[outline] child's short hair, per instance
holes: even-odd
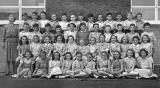
[[[147,40],[148,44],[151,40],[149,36],[145,34],[145,35],[142,36],[142,42],[145,42],[143,40],[143,36],[146,36],[148,38],[148,42]]]
[[[151,27],[151,24],[147,22],[145,23],[144,23],[143,27],[145,28],[147,26]]]
[[[117,24],[117,27],[122,26],[122,24]]]
[[[133,24],[130,24],[130,27],[133,26],[135,27],[137,25]]]
[[[51,27],[51,25],[52,24],[49,23],[45,24],[45,27]]]
[[[38,13],[36,12],[32,12],[32,14],[38,15]]]
[[[106,14],[106,16],[111,15],[112,17],[113,14],[109,12],[109,13]]]
[[[104,34],[100,34],[99,37],[99,39],[101,35],[102,36],[105,38],[106,37]]]
[[[95,16],[91,13],[89,13],[88,16],[88,18],[93,17]]]
[[[33,27],[39,27],[39,24],[35,23],[34,25],[33,23]]]
[[[98,25],[99,28],[99,24],[98,23],[94,23],[93,26],[94,27],[96,25]]]
[[[56,28],[60,28],[61,30],[61,26],[59,25],[57,25]]]
[[[28,16],[28,14],[27,13],[23,13],[22,16]]]
[[[73,41],[75,40],[73,36],[71,35],[69,35],[67,39],[67,43],[69,39],[69,37],[72,37]]]
[[[67,14],[66,13],[62,13],[61,16],[67,16]]]
[[[76,55],[80,54],[82,57],[82,53],[80,52],[76,52]]]
[[[25,25],[30,26],[29,23],[25,22],[24,21],[23,27]]]
[[[142,13],[138,13],[137,12],[136,17],[139,15],[143,16],[142,15]]]
[[[73,23],[69,23],[68,26],[69,28],[71,24],[72,25],[75,27],[77,26]]]
[[[115,16],[119,15],[123,15],[119,12],[115,14],[117,15]]]
[[[139,53],[139,56],[142,57],[141,53],[143,50],[146,54],[147,57],[149,53],[145,48],[142,48]]]
[[[45,14],[46,15],[48,14],[44,11],[43,11],[41,12],[39,13],[41,14]]]

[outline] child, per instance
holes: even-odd
[[[55,36],[53,37],[57,37],[59,35],[64,36],[63,30],[62,30],[60,25],[57,25],[55,31],[55,35],[54,33]],[[55,42],[54,40],[53,42]],[[63,42],[64,42],[64,41],[63,40]]]
[[[124,24],[124,21],[122,21],[122,14],[121,13],[117,13],[116,16],[115,26],[118,27],[118,24],[121,24],[123,28]]]
[[[100,32],[103,33],[104,32],[103,29],[104,23],[103,19],[103,15],[102,14],[98,14],[97,19],[99,20],[96,22],[95,23],[99,24]]]
[[[94,15],[92,14],[88,14],[88,18],[87,27],[90,32],[93,31],[94,18]]]
[[[73,59],[72,54],[70,52],[66,52],[65,55],[65,56],[62,66],[62,71],[65,78],[68,77],[73,77],[74,76],[74,72],[72,71],[72,67]]]
[[[133,50],[135,53],[135,57],[138,58],[139,56],[139,52],[142,47],[139,43],[140,40],[138,36],[134,36],[132,39],[133,43],[129,46],[129,49],[133,49]]]
[[[21,32],[19,32],[19,38],[20,40],[22,36],[27,36],[27,38],[29,38],[31,34],[29,31],[30,27],[28,23],[24,23],[23,26],[23,28]]]
[[[84,65],[84,71],[88,77],[92,77],[93,75],[96,70],[96,64],[93,60],[93,56],[92,53],[87,53],[87,60]]]
[[[99,43],[97,43],[98,49],[98,50],[99,56],[103,50],[104,51],[108,52],[109,50],[109,43],[106,43],[105,40],[105,35],[102,35],[102,33],[99,37]]]
[[[153,70],[152,66],[153,62],[153,58],[152,57],[148,57],[148,51],[144,49],[141,49],[139,53],[140,58],[139,56],[138,60],[139,64],[139,68],[134,70],[137,72],[138,72],[140,77],[142,78],[146,78],[157,77],[157,75],[152,72],[152,68]]]
[[[33,32],[31,32],[31,34],[29,38],[31,41],[32,42],[34,34],[35,35],[39,35],[37,36],[41,39],[40,40],[42,39],[42,35],[39,31],[39,25],[37,24],[33,24]]]
[[[131,76],[135,76],[133,77],[138,76],[138,73],[134,71],[135,69],[136,61],[135,57],[135,53],[132,49],[128,49],[127,52],[126,58],[124,58],[124,69],[125,73],[124,71],[122,75],[125,76],[130,77]]]
[[[36,12],[32,12],[31,18],[32,18],[31,22],[30,23],[31,28],[32,28],[34,23],[35,24],[41,25],[39,19],[38,13]]]
[[[48,22],[45,26],[45,31],[42,35],[42,39],[43,41],[45,37],[48,36],[52,39],[50,40],[54,40],[54,35],[55,34],[51,33],[51,26]]]
[[[74,37],[72,36],[68,36],[68,41],[66,45],[65,46],[65,52],[71,52],[72,56],[75,56],[77,50],[77,46],[75,42],[74,41]]]
[[[75,41],[76,40],[76,36],[77,32],[76,25],[74,23],[70,23],[69,25],[68,23],[68,29],[69,27],[68,31],[65,32],[64,35],[66,41],[68,39],[68,35],[69,37],[70,35],[74,37]]]
[[[143,35],[142,38],[142,43],[141,44],[142,48],[145,48],[148,52],[148,56],[152,56],[153,54],[153,45],[150,41],[150,39],[148,35]]]
[[[142,13],[137,13],[136,16],[136,24],[138,33],[140,34],[144,31],[143,27],[144,23],[142,19]]]
[[[108,44],[110,41],[111,35],[113,34],[110,33],[111,29],[111,26],[110,25],[106,25],[105,30],[105,34],[104,34],[106,39],[105,40]]]
[[[55,30],[57,25],[59,25],[59,21],[57,19],[57,15],[56,14],[52,14],[51,17],[50,23],[52,28],[51,32],[54,33]]]
[[[125,36],[125,33],[122,32],[123,28],[124,27],[120,24],[117,24],[117,28],[118,32],[114,34],[118,37],[117,38],[119,43],[120,43],[123,36]]]
[[[23,59],[21,59],[20,63],[17,69],[17,77],[20,78],[31,78],[31,74],[32,60],[33,56],[31,52],[32,51],[26,51],[24,54]]]
[[[124,29],[125,33],[128,33],[130,31],[128,30],[131,24],[135,24],[136,25],[135,19],[134,21],[133,18],[132,12],[128,12],[130,13],[127,13],[127,20],[124,21]]]
[[[95,37],[96,39],[97,44],[99,41],[99,36],[101,33],[99,31],[99,24],[95,23],[94,25],[93,23],[93,32],[90,32],[89,36],[89,40],[91,37]]]
[[[48,55],[46,55],[47,53],[43,51],[41,51],[40,54],[36,59],[35,65],[35,69],[32,75],[32,77],[41,77],[44,78],[42,77],[47,77],[48,61],[46,56]]]
[[[78,25],[78,24],[76,20],[76,17],[73,13],[70,17],[70,22],[68,23],[74,23],[77,27]]]
[[[89,43],[89,38],[88,40],[89,36],[89,32],[90,33],[88,29],[87,31],[86,24],[84,23],[80,23],[79,28],[80,29],[77,33],[76,38],[78,45],[80,40],[84,40],[86,45],[87,44]]]
[[[76,55],[76,59],[72,64],[72,70],[74,73],[74,77],[83,77],[87,74],[83,71],[84,69],[84,63],[82,59],[82,53],[81,52],[77,52]]]
[[[68,25],[69,23],[67,21],[67,14],[65,13],[64,12],[61,16],[61,22],[60,20],[59,24],[64,32],[68,30]]]
[[[77,28],[79,31],[79,27],[80,23],[86,23],[86,21],[84,21],[84,17],[82,13],[78,15]]]
[[[94,52],[98,52],[98,47],[96,43],[96,38],[95,37],[91,37],[90,40],[90,44],[88,45],[90,52],[90,53],[94,54]]]
[[[113,14],[111,13],[107,13],[106,15],[106,19],[107,19],[104,23],[104,28],[106,25],[110,25],[112,31],[115,27],[115,20],[114,22],[112,18]]]
[[[123,66],[124,61],[121,59],[121,55],[119,51],[114,51],[113,55],[113,59],[111,61],[110,65],[111,69],[111,73],[113,76],[114,77],[120,77],[120,76],[122,73],[124,69],[124,64]]]
[[[142,36],[146,34],[147,35],[150,37],[151,41],[153,44],[154,45],[156,41],[156,38],[154,32],[151,32],[151,27],[150,23],[144,23],[144,27],[143,25],[144,29],[144,32],[140,35]]]
[[[130,45],[129,42],[128,36],[123,36],[121,42],[121,54],[122,58],[125,58],[126,57],[126,53],[129,48]]]
[[[24,24],[24,23],[28,23],[29,25],[30,22],[29,17],[27,13],[23,13],[22,16],[22,21],[20,21],[19,25],[19,29],[22,29]]]
[[[61,62],[60,61],[60,53],[58,52],[53,52],[52,58],[49,62],[49,69],[47,78],[51,78],[53,76],[57,77],[58,76],[62,74],[61,66],[62,66]]]

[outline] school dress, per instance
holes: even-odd
[[[119,43],[123,40],[122,39],[125,35],[125,33],[118,33],[118,32],[113,35],[117,36],[117,39]]]
[[[142,50],[142,46],[140,44],[134,45],[136,44],[131,44],[129,47],[129,49],[133,49],[133,50],[135,53],[135,57],[138,58],[139,56],[139,52],[141,48]]]
[[[64,60],[63,65],[63,74],[66,75],[74,75],[74,72],[72,70],[72,65],[73,61],[71,60]]]
[[[121,67],[123,64],[123,60],[121,59],[119,60],[111,60],[111,64],[110,67],[111,65],[111,69],[114,73],[116,71],[120,71],[122,68]],[[118,73],[116,73],[112,74],[119,77],[122,72]]]
[[[126,57],[127,50],[129,49],[130,44],[120,44],[121,50],[121,57],[124,58]]]
[[[75,60],[72,64],[72,71],[74,71],[74,74],[86,74],[83,72],[84,68],[84,62],[82,61]]]
[[[52,44],[50,43],[46,44],[48,43],[44,43],[43,45],[42,43],[41,50],[47,53],[47,56],[49,56],[49,55],[54,48]]]
[[[34,42],[30,44],[30,49],[33,55],[35,56],[39,56],[42,46],[40,43],[34,43]]]
[[[109,43],[104,43],[106,42],[102,43],[97,43],[99,55],[100,55],[102,51],[104,51],[108,52],[109,50]]]
[[[65,44],[63,43],[53,43],[54,50],[53,48],[54,52],[59,52],[62,56],[65,52]]]
[[[105,40],[108,44],[110,41],[110,39],[112,35],[111,33],[106,33],[104,34],[106,39]]]
[[[96,65],[97,64],[93,61],[88,61],[83,65],[85,65],[84,68],[85,66],[84,71],[86,74],[90,74],[94,71],[96,71],[96,67],[95,69]]]
[[[27,61],[24,57],[20,62],[21,66],[19,69],[18,74],[17,72],[18,77],[23,78],[26,76],[26,77],[30,78],[31,76],[31,66],[32,60],[31,59]]]
[[[109,49],[112,56],[112,52],[117,51],[121,52],[121,47],[119,43],[110,43],[109,47],[111,48]]]
[[[90,53],[92,53],[92,54],[96,52],[98,52],[98,48],[97,44],[92,45],[90,44],[88,45]]]
[[[98,32],[91,32],[89,35],[89,39],[93,38],[92,37],[96,38],[96,41],[98,44],[99,40],[99,36],[102,34]]]
[[[69,43],[65,45],[65,51],[63,52],[71,52],[72,56],[75,56],[77,49],[77,44],[76,43],[72,43],[72,44]]]
[[[110,60],[106,59],[107,60],[103,60],[102,58],[98,60],[98,71],[101,71],[109,73],[110,71],[110,67],[109,66]]]
[[[77,50],[77,51],[81,52],[83,56],[87,56],[86,55],[89,51],[89,47],[87,46],[82,46],[78,45]]]
[[[48,71],[49,76],[55,75],[59,75],[62,74],[61,66],[61,62],[58,60],[50,60],[49,63],[49,73]]]

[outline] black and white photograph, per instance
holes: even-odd
[[[0,88],[160,88],[160,0],[0,0]]]

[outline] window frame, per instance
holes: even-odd
[[[36,9],[40,8],[45,10],[43,11],[46,11],[46,0],[42,0],[44,1],[44,5],[42,6],[23,6],[22,4],[23,0],[18,0],[18,5],[16,6],[0,6],[0,9],[6,9],[4,8],[10,9],[14,9],[12,8],[20,10],[19,11],[19,18],[18,16],[19,20],[17,20],[16,19],[15,24],[17,24],[22,20],[22,16],[23,12],[22,9],[26,8],[30,9],[28,8],[38,8]],[[0,20],[0,25],[7,24],[8,22],[8,20]]]
[[[155,17],[154,15],[155,19],[153,20],[143,20],[146,22],[150,22],[152,24],[160,24],[160,19],[157,18],[159,18],[158,15],[159,17],[158,13],[158,9],[160,9],[160,6],[158,6],[158,0],[155,0],[155,5],[153,6],[133,6],[133,0],[131,0],[131,7],[130,11],[132,12],[132,9],[135,8],[143,8],[141,9],[146,8],[154,8],[155,12]]]

